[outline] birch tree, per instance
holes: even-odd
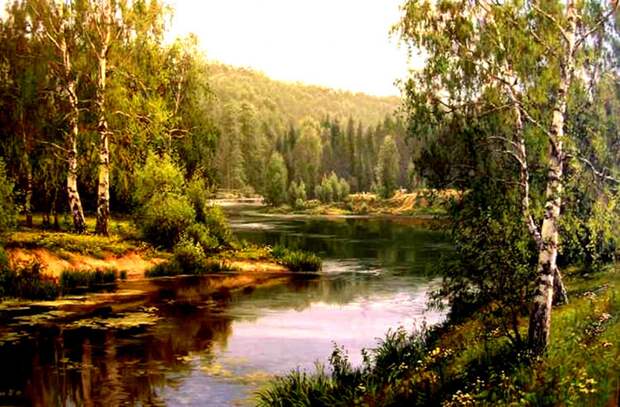
[[[120,38],[122,31],[122,24],[117,24],[115,16],[121,15],[120,5],[114,0],[98,0],[87,3],[85,18],[87,24],[84,34],[89,46],[91,54],[96,58],[96,87],[95,101],[97,116],[97,130],[99,137],[97,199],[97,216],[95,233],[104,235],[108,235],[108,225],[110,214],[110,141],[111,133],[108,125],[106,103],[106,82],[109,72],[109,54],[112,47]]]
[[[60,87],[67,104],[66,120],[67,128],[65,139],[65,147],[54,144],[51,146],[59,150],[67,164],[66,187],[70,212],[73,220],[74,230],[79,233],[86,232],[86,227],[82,204],[78,188],[78,151],[77,146],[79,135],[79,121],[80,111],[78,93],[78,83],[80,76],[74,65],[74,59],[81,44],[78,37],[78,27],[79,23],[77,11],[73,4],[69,2],[58,3],[52,0],[33,0],[29,6],[32,12],[33,32],[38,36],[54,50],[54,59],[50,62],[50,66],[59,81]]]
[[[486,134],[487,142],[495,145],[497,151],[517,163],[519,188],[521,195],[521,213],[537,249],[537,279],[531,306],[528,340],[530,349],[537,354],[542,353],[548,344],[553,300],[560,302],[567,300],[557,263],[562,199],[566,161],[573,159],[581,160],[580,153],[574,141],[575,135],[567,132],[567,106],[572,88],[584,87],[587,57],[601,58],[601,54],[591,53],[593,34],[609,39],[611,18],[618,3],[601,1],[508,2],[498,3],[485,0],[444,1],[408,0],[403,7],[404,16],[396,29],[413,52],[422,51],[426,57],[426,67],[420,72],[413,75],[406,84],[409,111],[414,116],[421,111],[437,113],[435,117],[461,115],[475,119],[497,112],[511,112],[511,136]],[[541,194],[532,194],[530,164],[540,152],[535,145],[542,142],[547,144],[539,163],[546,169]],[[613,180],[613,174],[600,170],[589,159],[595,174],[603,174]]]

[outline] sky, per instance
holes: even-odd
[[[407,54],[404,47],[399,48],[396,39],[390,39],[389,34],[390,27],[399,20],[399,6],[403,0],[166,0],[176,10],[168,38],[193,32],[197,35],[208,59],[234,65],[254,68],[274,79],[312,84],[375,95],[399,95],[398,89],[393,85],[396,79],[405,77],[407,73]]]

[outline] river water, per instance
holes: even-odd
[[[116,294],[124,298],[105,305],[92,305],[88,297],[53,309],[42,304],[19,308],[0,306],[0,405],[185,405],[208,406],[251,405],[253,395],[272,375],[285,373],[295,368],[312,369],[316,362],[326,362],[335,344],[345,347],[354,363],[360,363],[360,349],[374,346],[387,330],[403,326],[409,329],[417,324],[438,322],[442,315],[426,310],[427,293],[437,283],[430,273],[432,265],[448,247],[442,235],[411,219],[320,218],[316,219],[260,215],[238,208],[230,211],[231,224],[238,238],[257,243],[278,244],[315,251],[324,259],[323,272],[317,277],[304,276],[281,278],[261,287],[232,293],[212,295],[212,282],[224,276],[192,277],[119,283]]]

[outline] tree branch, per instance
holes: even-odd
[[[575,43],[575,49],[578,49],[585,40],[591,35],[595,32],[606,22],[608,18],[612,16],[615,12],[617,10],[619,1],[612,1],[612,8],[597,21],[591,29],[582,34],[579,38]]]

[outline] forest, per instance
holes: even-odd
[[[120,214],[131,210],[131,178],[136,167],[144,163],[149,152],[173,156],[188,180],[199,176],[212,189],[220,188],[244,194],[263,194],[275,188],[266,181],[267,171],[286,171],[284,193],[292,183],[303,183],[306,196],[313,197],[321,179],[333,173],[346,181],[351,191],[369,191],[377,185],[376,168],[383,148],[384,161],[391,163],[390,188],[409,187],[412,168],[403,120],[396,115],[398,98],[381,98],[296,84],[278,83],[257,72],[207,62],[196,39],[191,37],[164,45],[163,38],[167,10],[162,4],[137,2],[130,5],[116,5],[117,9],[88,9],[87,4],[70,8],[44,3],[15,2],[3,25],[2,34],[3,87],[2,92],[2,142],[0,147],[8,175],[14,181],[18,201],[27,217],[32,211],[47,212],[53,217],[67,208],[82,208],[73,214],[75,229],[83,229],[82,211],[101,213],[102,231],[111,208]],[[282,203],[276,192],[272,192],[272,200]],[[90,21],[88,26],[76,24],[83,20]],[[390,143],[397,143],[397,153]]]
[[[413,55],[424,56],[424,67],[398,79],[402,97],[382,97],[272,79],[260,71],[211,61],[196,35],[166,40],[173,8],[159,0],[13,0],[0,22],[0,357],[14,346],[42,346],[40,320],[51,321],[59,328],[55,341],[70,343],[74,319],[96,318],[84,326],[94,343],[103,325],[118,344],[104,346],[126,351],[123,337],[137,331],[161,339],[162,320],[178,323],[212,309],[197,323],[195,336],[169,348],[174,361],[191,372],[192,355],[205,351],[200,371],[223,386],[243,386],[252,404],[285,406],[508,405],[618,405],[620,394],[620,289],[618,285],[620,170],[620,14],[615,0],[560,1],[404,0],[391,33]],[[248,321],[256,324],[246,348],[275,349],[272,363],[254,360],[264,371],[245,371],[216,352],[214,331],[220,344],[239,340],[233,322]],[[81,378],[72,399],[49,382],[54,404],[86,404],[91,381],[89,344],[80,341],[71,357],[54,347],[49,360],[68,360],[78,354]],[[177,371],[158,372],[158,384],[139,385],[149,396],[135,395],[116,380],[112,385],[135,398],[118,400],[136,404],[172,394],[164,377],[178,377]],[[56,305],[28,331],[13,322],[40,310],[26,301],[54,300],[62,296],[85,315],[66,317],[75,309]],[[401,313],[396,321],[383,314],[362,327],[381,326],[386,335],[378,342],[361,328],[345,325],[356,317],[388,308]],[[312,337],[310,331],[329,332],[360,350],[361,361],[336,344],[326,364],[303,370],[307,363],[326,359],[325,337]],[[148,278],[156,283],[141,287],[140,307],[118,293]],[[26,399],[9,399],[15,403],[40,400],[26,379],[15,385]],[[9,390],[9,379],[0,368],[0,405]],[[96,292],[106,289],[122,311],[114,310]],[[100,316],[85,306],[89,300],[101,307]],[[234,308],[245,301],[257,305],[251,310]],[[277,335],[268,316],[279,315]],[[302,313],[294,318],[279,308]]]

